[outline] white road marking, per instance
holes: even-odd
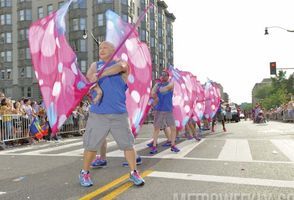
[[[220,183],[237,184],[242,185],[263,186],[274,187],[285,188],[294,188],[294,181],[280,180],[265,179],[255,178],[247,178],[239,177],[223,176],[207,175],[195,174],[191,174],[181,173],[169,172],[155,171],[148,175],[148,177],[163,178],[181,180],[197,181],[210,182]]]
[[[252,159],[250,148],[248,142],[248,140],[242,139],[227,139],[225,144],[222,149],[218,157],[218,159],[223,160],[228,160],[247,161],[251,161]]]
[[[290,161],[294,161],[294,141],[292,140],[287,140],[285,139],[281,140],[275,139],[271,139],[273,140],[269,140],[286,156],[287,156]]]

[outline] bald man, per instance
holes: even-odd
[[[134,138],[131,129],[126,106],[126,97],[125,92],[128,88],[126,83],[129,71],[128,64],[124,61],[120,61],[118,62],[110,60],[115,48],[111,43],[105,41],[100,44],[99,51],[99,56],[101,61],[92,63],[87,73],[87,78],[92,82],[97,82],[103,93],[103,97],[101,98],[99,103],[91,103],[90,112],[86,127],[86,129],[83,140],[84,148],[83,168],[80,172],[79,178],[81,186],[88,187],[93,185],[89,171],[91,162],[93,161],[99,148],[105,140],[110,131],[120,149],[124,151],[125,157],[131,170],[130,175],[130,179],[135,185],[140,186],[144,185],[144,181],[136,169],[136,153],[134,149]],[[109,63],[99,78],[97,78],[96,74],[108,61]]]

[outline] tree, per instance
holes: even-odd
[[[248,103],[244,102],[245,103],[241,103],[240,107],[243,111],[247,111],[247,112],[251,111],[252,107],[252,103]]]
[[[294,77],[293,73],[287,80],[286,76],[286,72],[280,70],[275,78],[271,78],[272,81],[271,85],[265,85],[258,89],[255,95],[253,96],[258,99],[259,99],[259,103],[266,109],[274,108],[288,102],[290,100],[291,94],[294,94]]]

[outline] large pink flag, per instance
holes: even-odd
[[[206,102],[205,106],[205,110],[204,114],[207,119],[211,121],[214,116],[216,113],[220,104],[221,95],[218,86],[213,82],[209,80],[205,84],[205,98]]]
[[[176,127],[179,131],[183,129],[187,123],[190,117],[191,113],[190,101],[187,87],[185,83],[185,81],[181,74],[181,71],[170,66],[169,69],[170,74],[171,72],[171,78],[174,83],[173,102],[173,114],[175,119]]]
[[[56,133],[61,126],[86,94],[93,83],[89,83],[80,71],[77,62],[77,58],[67,41],[65,35],[65,24],[64,19],[72,0],[68,0],[58,11],[54,12],[46,17],[35,22],[31,26],[29,32],[29,37],[30,49],[32,57],[32,61],[46,108],[49,121],[53,133]],[[129,94],[134,100],[127,102],[127,107],[133,106],[135,102],[140,110],[130,111],[132,120],[133,130],[135,133],[139,130],[138,125],[143,120],[139,120],[144,116],[146,106],[142,106],[148,103],[149,95],[142,95],[150,92],[149,74],[149,70],[152,70],[146,66],[151,66],[151,61],[149,51],[146,45],[141,43],[136,38],[138,34],[134,31],[148,10],[146,9],[144,14],[142,14],[134,27],[126,23],[124,29],[120,29],[121,35],[119,35],[117,42],[118,45],[112,58],[118,57],[127,61],[131,67],[131,73],[128,79],[129,90]],[[108,26],[108,35],[116,35],[115,31],[119,31],[120,18],[116,18],[117,21],[113,21],[112,27]],[[134,90],[136,84],[140,85],[142,82],[149,83],[149,87],[145,87],[145,93],[140,89]],[[98,75],[102,74],[103,68]],[[141,78],[143,81],[136,81]],[[145,76],[141,75],[145,72]],[[114,31],[110,34],[109,31]]]
[[[191,79],[192,80],[193,88],[193,92],[195,92],[195,97],[193,101],[193,118],[196,122],[200,123],[202,119],[204,113],[205,107],[205,95],[204,90],[201,84],[194,75]]]
[[[114,44],[117,49],[120,45],[120,49],[116,52],[114,59],[121,59],[127,61],[130,68],[130,72],[127,83],[128,89],[126,92],[126,98],[127,108],[132,128],[133,133],[135,136],[138,132],[144,119],[150,108],[150,103],[148,104],[149,99],[152,85],[152,69],[151,58],[149,50],[147,45],[139,40],[139,37],[136,28],[132,25],[128,23],[123,21],[120,16],[113,12],[109,10],[106,12],[107,24],[107,31],[106,40]],[[127,33],[132,33],[127,36],[127,39],[125,38]],[[122,41],[125,41],[121,47]]]
[[[29,41],[32,63],[34,67],[35,75],[38,81],[43,98],[52,132],[56,133],[84,96],[88,91],[90,85],[79,70],[77,62],[77,58],[67,41],[65,35],[65,25],[64,18],[67,12],[68,8],[72,1],[70,0],[63,5],[58,11],[54,12],[46,17],[31,24],[29,31]]]

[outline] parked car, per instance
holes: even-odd
[[[245,119],[245,117],[244,113],[240,113],[240,117],[239,115],[240,119]]]
[[[239,122],[240,121],[240,117],[238,115],[237,109],[235,104],[230,104],[232,116],[232,121]]]

